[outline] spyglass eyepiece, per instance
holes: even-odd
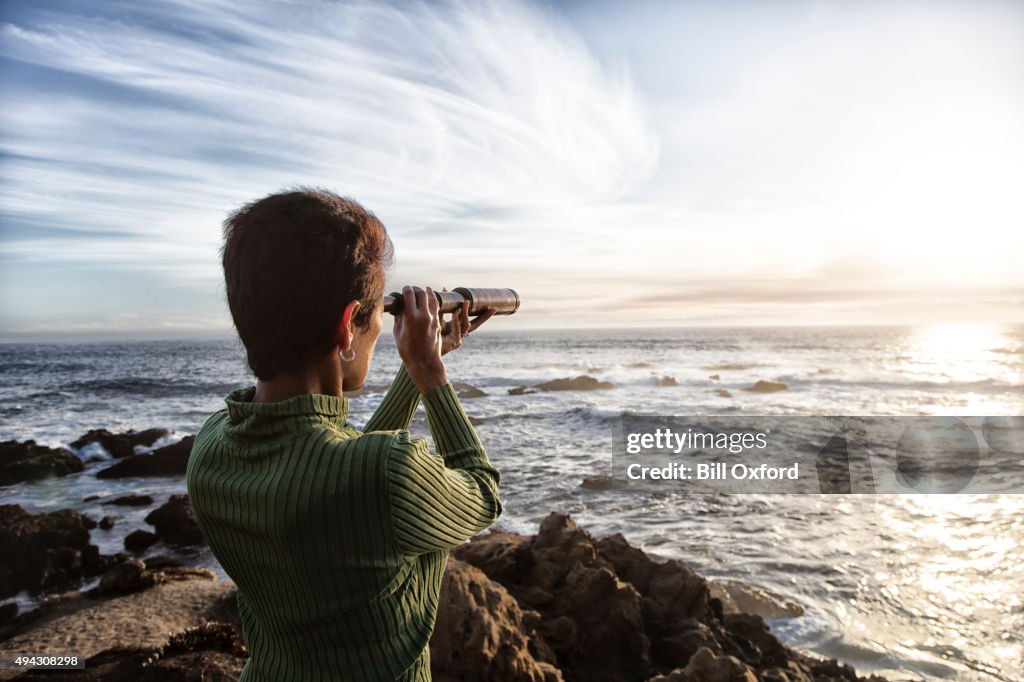
[[[518,293],[512,289],[504,288],[471,288],[459,287],[447,292],[434,290],[433,292],[438,301],[440,313],[450,313],[460,309],[464,301],[469,301],[468,315],[477,315],[491,307],[496,308],[496,315],[511,315],[519,309],[520,299]],[[403,310],[404,300],[401,292],[393,292],[383,297],[384,312],[390,313],[394,315],[398,314]]]

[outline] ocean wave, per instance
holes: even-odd
[[[836,379],[834,375],[823,375],[828,378],[812,379],[790,375],[784,375],[779,378],[792,388],[802,386],[808,387],[824,385],[829,386],[842,386],[872,390],[879,389],[902,390],[920,390],[924,391],[935,390],[977,391],[986,390],[1003,391],[1024,388],[1024,384],[1020,384],[992,379],[986,379],[971,381],[937,381],[915,380],[900,381],[850,380]]]
[[[89,379],[76,381],[62,386],[66,390],[84,394],[146,397],[157,398],[210,395],[221,397],[240,387],[239,385],[221,382],[193,382],[137,377],[127,377],[112,379]]]
[[[519,420],[526,421],[551,421],[570,424],[574,422],[591,426],[606,426],[612,424],[622,417],[634,415],[634,412],[627,410],[604,410],[588,406],[578,406],[564,410],[553,409],[537,412],[509,412],[486,416],[478,418],[479,423],[492,424],[498,422]]]

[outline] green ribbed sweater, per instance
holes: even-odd
[[[408,430],[422,395],[402,368],[362,433],[347,422],[348,398],[308,394],[273,403],[253,403],[254,387],[236,390],[226,398],[227,408],[211,415],[198,434],[188,463],[187,486],[196,519],[218,562],[237,585],[243,636],[251,654],[241,676],[242,682],[344,680],[430,680],[429,640],[436,616],[439,589],[449,550],[493,523],[502,511],[498,493],[498,476],[449,383],[422,394],[429,428],[439,454],[430,454],[426,440],[410,437]]]

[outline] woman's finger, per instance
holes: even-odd
[[[407,311],[411,313],[414,312],[416,304],[415,292],[412,286],[407,285],[403,287],[402,293],[404,306],[403,307],[403,312]]]
[[[453,322],[456,326],[458,337],[460,341],[465,334],[466,328],[463,324],[462,314],[463,308],[466,304],[465,303],[457,310],[453,311]]]
[[[478,328],[496,313],[496,308],[490,307],[483,313],[477,316],[468,327],[468,332],[472,332]]]

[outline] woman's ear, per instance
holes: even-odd
[[[342,350],[346,350],[350,349],[355,326],[353,320],[361,305],[356,299],[347,304],[340,318],[338,328],[338,345]]]

